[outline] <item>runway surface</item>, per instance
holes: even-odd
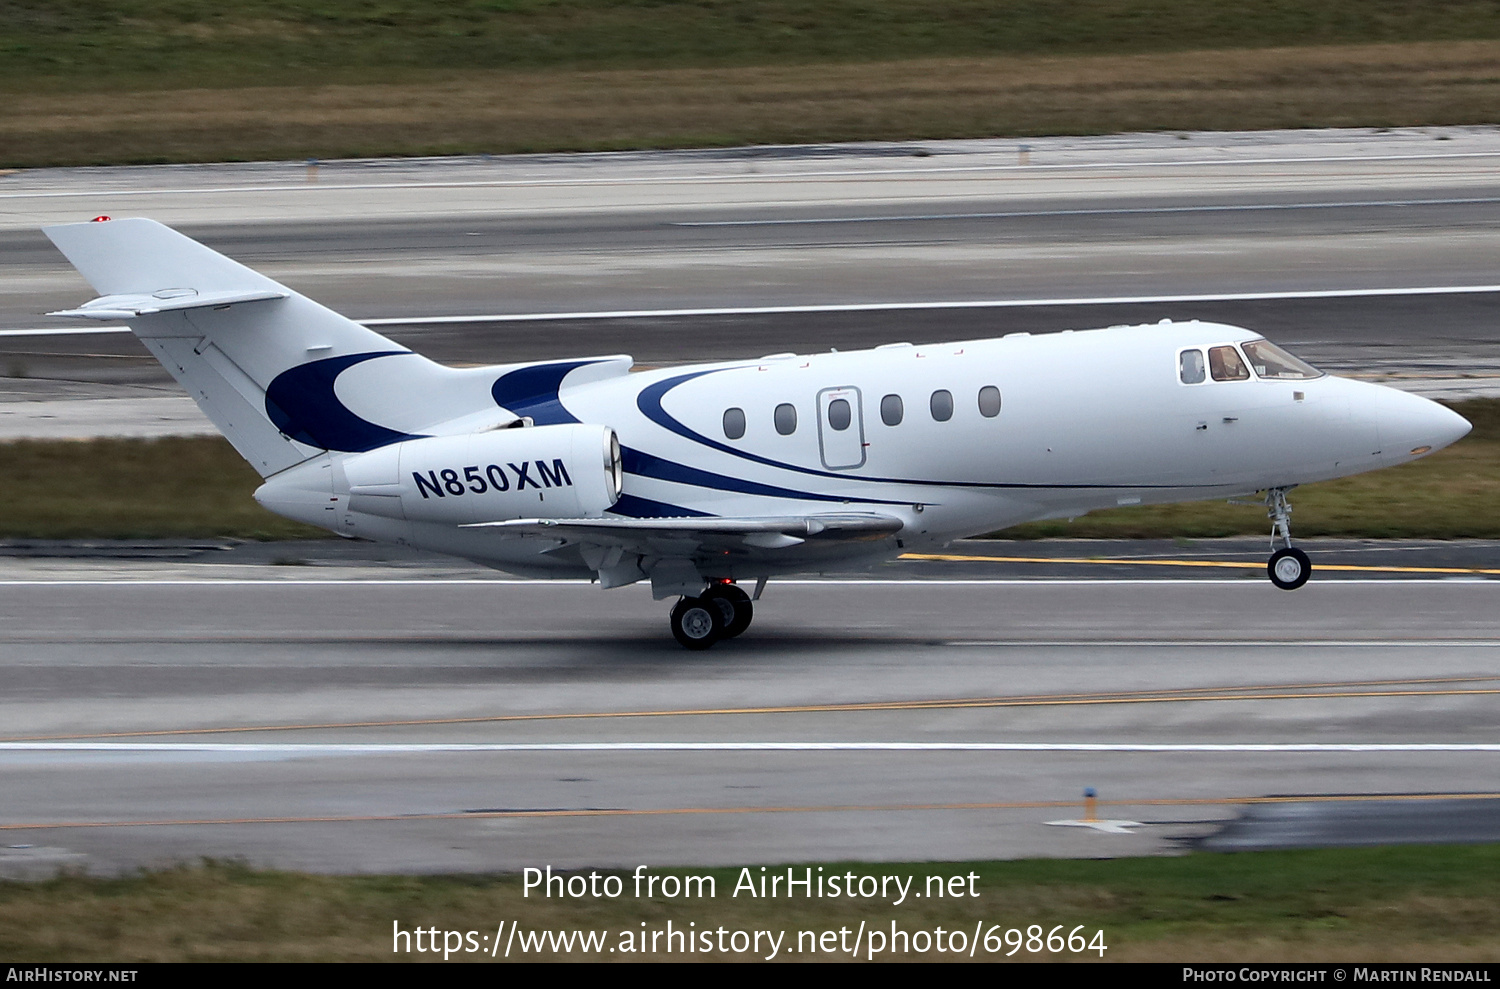
[[[663,607],[642,590],[517,581],[417,559],[310,566],[119,559],[32,557],[6,561],[0,592],[0,725],[0,845],[0,871],[30,875],[63,865],[106,871],[211,856],[323,871],[463,871],[565,866],[1172,853],[1264,799],[1492,796],[1500,679],[1496,581],[1405,572],[1385,581],[1347,573],[1287,595],[1256,578],[1114,579],[1101,567],[1073,579],[1009,577],[1004,564],[910,560],[871,575],[772,583],[751,632],[704,655],[681,652],[666,634]],[[1080,817],[1083,787],[1099,788],[1103,816],[1141,823],[1122,835],[1045,824]],[[1448,834],[1439,802],[1422,833]],[[1454,824],[1455,841],[1472,832],[1472,814]]]
[[[1430,800],[1421,799],[1259,804],[1248,807],[1245,815],[1199,845],[1214,851],[1239,851],[1313,847],[1352,847],[1442,841],[1458,843],[1488,843],[1500,840],[1500,810],[1493,798]],[[1433,829],[1434,818],[1441,816],[1443,827]]]
[[[89,290],[39,232],[40,225],[105,215],[153,215],[354,318],[382,320],[382,331],[439,361],[481,364],[626,351],[647,365],[767,354],[1198,318],[1253,327],[1332,371],[1390,380],[1428,394],[1459,397],[1500,393],[1500,180],[1500,130],[1450,127],[1423,131],[1325,131],[1050,139],[1027,142],[941,142],[731,151],[329,163],[310,175],[303,163],[25,171],[0,181],[0,436],[180,433],[208,428],[129,334],[34,335],[61,322],[40,315],[90,298]],[[847,305],[893,305],[1002,302],[976,308],[839,311]],[[649,315],[537,320],[517,316],[622,311]],[[1318,295],[1445,289],[1458,293]],[[453,316],[505,318],[461,323],[430,322]]]
[[[1400,794],[1440,837],[1446,798],[1490,802],[1496,793],[1500,561],[1489,544],[1322,547],[1323,574],[1294,595],[1265,584],[1260,542],[1188,546],[982,545],[861,575],[772,583],[750,633],[700,656],[679,651],[645,590],[531,583],[388,552],[111,546],[87,556],[46,544],[6,551],[0,570],[0,846],[0,875],[42,875],[62,865],[106,872],[210,856],[322,871],[467,871],[526,867],[1172,853],[1264,800],[1355,804]],[[1451,398],[1494,393],[1500,378],[1499,130],[1482,128],[1385,133],[1345,131],[980,142],[440,161],[39,171],[0,177],[0,437],[183,433],[204,428],[192,408],[128,334],[31,333],[91,294],[36,228],[98,214],[155,216],[444,362],[481,363],[624,351],[652,364],[1195,317],[1252,325],[1324,366]],[[1119,835],[1045,824],[1079,816],[1083,787],[1098,787],[1107,817],[1141,823]]]

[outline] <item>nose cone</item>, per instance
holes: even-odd
[[[1381,395],[1374,410],[1383,458],[1395,462],[1443,448],[1466,435],[1473,428],[1466,419],[1442,405],[1419,396],[1382,386]]]

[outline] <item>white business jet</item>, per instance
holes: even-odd
[[[1286,493],[1295,486],[1408,462],[1462,438],[1471,424],[1439,404],[1393,389],[1324,374],[1245,328],[1193,321],[927,345],[890,344],[852,353],[793,354],[631,373],[632,358],[612,356],[458,369],[441,366],[152,220],[139,218],[48,227],[46,233],[102,297],[57,315],[129,322],[130,327],[265,481],[254,497],[276,513],[339,533],[442,552],[529,577],[591,578],[608,588],[649,580],[655,599],[676,598],[670,628],[692,650],[744,632],[768,577],[865,565],[1031,520],[1074,517],[1100,508],[1263,494],[1273,526],[1269,577],[1278,588],[1298,589],[1311,573],[1308,557],[1292,545]]]

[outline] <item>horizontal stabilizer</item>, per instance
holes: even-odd
[[[111,295],[95,299],[76,309],[51,312],[46,315],[101,320],[120,320],[164,312],[212,307],[239,303],[285,299],[291,295],[288,291],[267,289],[239,291],[200,292],[194,289],[174,288],[160,290],[147,295]]]
[[[69,224],[45,227],[43,231],[102,297],[148,295],[171,289],[190,288],[200,296],[221,292],[286,291],[275,281],[155,221],[143,217],[107,221]]]

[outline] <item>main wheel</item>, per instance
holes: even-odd
[[[671,628],[674,636],[683,647],[692,650],[707,649],[723,636],[724,625],[723,612],[717,601],[684,597],[673,608],[670,617]]]
[[[1309,558],[1304,552],[1295,548],[1283,548],[1272,555],[1268,563],[1268,575],[1275,586],[1284,590],[1294,590],[1303,586],[1309,578],[1312,568]]]
[[[721,610],[724,624],[722,638],[733,638],[744,632],[749,626],[753,618],[753,606],[749,597],[742,589],[732,584],[714,584],[703,594],[702,600],[715,602]]]

